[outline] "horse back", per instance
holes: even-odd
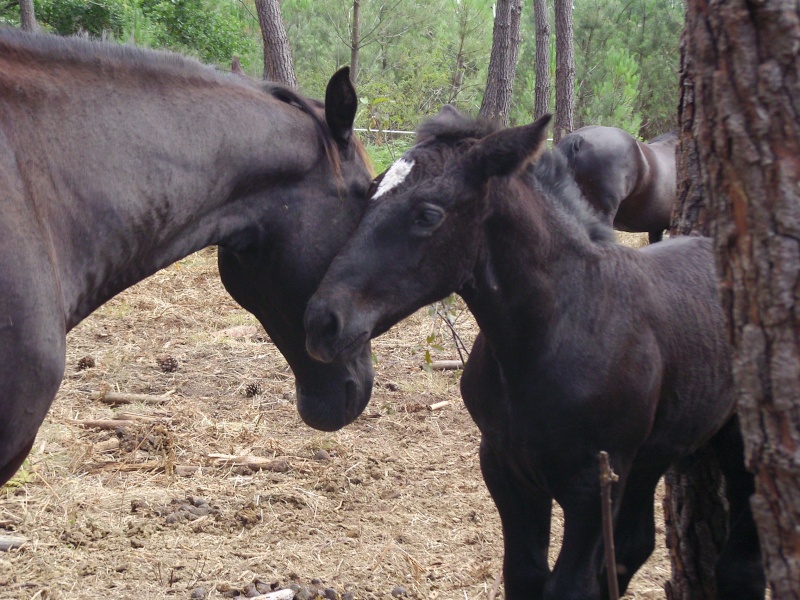
[[[579,129],[564,137],[556,147],[566,156],[576,182],[587,201],[611,224],[622,202],[636,189],[643,161],[634,138],[622,130],[612,127],[588,126]]]

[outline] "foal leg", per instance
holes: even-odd
[[[500,515],[504,542],[504,560],[503,564],[505,599],[510,600],[541,600],[544,586],[549,574],[548,555],[552,498],[543,490],[519,479],[504,459],[493,451],[484,439],[480,447],[480,460],[483,477]]]
[[[762,600],[765,594],[766,580],[761,555],[757,529],[751,512],[750,499],[755,490],[753,475],[744,467],[744,447],[739,427],[738,418],[734,416],[716,435],[711,442],[715,450],[726,481],[726,494],[729,504],[730,521],[729,526],[729,534],[716,565],[717,593],[718,600]]]
[[[662,241],[663,235],[663,230],[658,230],[656,231],[652,231],[648,232],[648,240],[650,244],[653,244]]]
[[[620,594],[624,594],[633,576],[654,551],[655,543],[654,495],[661,471],[653,469],[641,473],[634,467],[630,474],[617,511],[614,539],[618,584]],[[602,598],[608,598],[608,591],[605,585],[607,579],[605,568],[599,582],[604,592]]]
[[[603,557],[602,534],[602,518],[600,494],[599,469],[597,464],[592,461],[570,478],[556,493],[556,499],[564,511],[564,536],[560,554],[550,579],[546,585],[544,597],[548,600],[596,600],[602,597],[599,578]],[[616,467],[619,471],[620,480],[616,487],[620,490],[624,490],[626,470]],[[611,456],[611,465],[621,465],[620,461]],[[613,494],[618,495],[619,491],[615,490]]]

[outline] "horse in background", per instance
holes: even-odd
[[[576,182],[587,200],[614,228],[629,232],[648,232],[650,243],[661,241],[664,230],[669,228],[673,208],[676,198],[676,161],[677,131],[671,131],[646,142],[640,142],[622,129],[603,126],[587,126],[570,133],[560,140],[557,147],[567,158]]]
[[[0,425],[0,485],[9,479],[26,458],[65,373],[66,333],[112,296],[168,265],[208,245],[218,245],[221,280],[233,298],[259,319],[295,373],[299,413],[307,425],[331,431],[352,422],[368,404],[373,378],[370,349],[366,348],[341,365],[322,365],[306,354],[303,309],[332,259],[360,218],[372,174],[352,128],[358,100],[345,67],[329,80],[324,105],[283,87],[221,72],[179,55],[77,39],[0,28]]]
[[[559,150],[541,155],[549,116],[529,126],[497,131],[494,124],[465,118],[449,106],[420,128],[417,143],[373,183],[369,207],[352,237],[334,261],[306,309],[307,346],[311,355],[325,361],[350,360],[363,344],[422,307],[455,292],[462,296],[481,328],[463,373],[460,389],[466,406],[482,433],[480,455],[482,474],[500,515],[503,530],[505,597],[511,600],[597,600],[608,597],[603,557],[598,452],[607,451],[620,480],[613,490],[614,532],[619,587],[622,593],[655,545],[654,496],[658,481],[669,466],[709,443],[717,450],[725,477],[731,516],[729,537],[716,568],[719,600],[763,600],[765,584],[758,539],[749,504],[754,488],[752,475],[745,470],[743,445],[735,414],[730,352],[720,306],[711,240],[704,238],[678,238],[636,250],[617,244],[612,230],[584,201]],[[552,500],[564,508],[564,540],[553,571],[548,564]]]

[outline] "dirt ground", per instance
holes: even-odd
[[[254,319],[231,300],[218,281],[214,249],[207,249],[175,264],[115,298],[69,334],[66,378],[28,461],[13,483],[0,492],[0,534],[28,539],[19,549],[0,553],[0,599],[219,598],[262,592],[292,584],[309,590],[329,588],[330,598],[470,600],[492,598],[502,562],[502,541],[498,516],[480,477],[477,454],[479,435],[458,394],[458,372],[422,370],[428,335],[437,333],[444,349],[430,349],[434,360],[458,358],[441,321],[422,311],[376,341],[376,381],[373,397],[364,415],[339,433],[324,433],[307,428],[296,414],[292,373]],[[660,599],[670,570],[660,525],[657,551],[633,582],[627,598]],[[135,403],[113,408],[91,397],[100,391],[168,396],[163,404]],[[465,311],[455,326],[469,346],[477,330]],[[120,422],[100,429],[85,421],[113,419]],[[557,517],[553,525],[555,557],[561,524]],[[428,406],[446,401],[445,407],[431,411]]]

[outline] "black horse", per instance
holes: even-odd
[[[349,360],[371,339],[423,306],[455,291],[463,297],[481,328],[462,377],[461,389],[465,404],[482,432],[480,455],[483,476],[501,516],[505,548],[504,572],[507,599],[592,600],[605,597],[597,453],[606,450],[620,478],[614,500],[619,586],[623,590],[654,547],[654,493],[658,480],[670,464],[710,442],[721,449],[732,516],[730,536],[717,570],[719,599],[762,599],[765,586],[755,528],[747,501],[754,488],[752,478],[744,469],[742,443],[734,413],[730,359],[717,292],[712,248],[709,239],[681,238],[635,250],[614,243],[612,230],[584,202],[559,151],[534,159],[544,140],[548,116],[529,126],[493,132],[491,125],[466,119],[449,107],[420,128],[418,143],[374,183],[366,215],[309,302],[305,318],[309,353],[324,361]],[[564,542],[553,572],[547,562],[552,499],[562,506],[565,517]]]
[[[645,143],[639,141],[622,129],[602,126],[586,126],[566,135],[557,145],[567,158],[576,182],[590,204],[618,229],[630,232],[648,232],[650,243],[660,241],[664,230],[669,228],[671,216],[676,197],[676,157],[677,133],[673,131],[661,135]]]
[[[352,130],[358,100],[345,68],[330,79],[324,105],[278,86],[223,73],[176,55],[0,28],[0,483],[6,482],[25,459],[65,372],[65,333],[112,296],[163,267],[207,245],[219,244],[219,267],[224,285],[238,302],[257,316],[289,363],[297,379],[298,409],[306,424],[325,430],[339,429],[356,418],[368,402],[372,386],[371,353],[364,347],[342,365],[323,365],[307,356],[302,319],[305,302],[364,211],[366,193],[372,176]]]

